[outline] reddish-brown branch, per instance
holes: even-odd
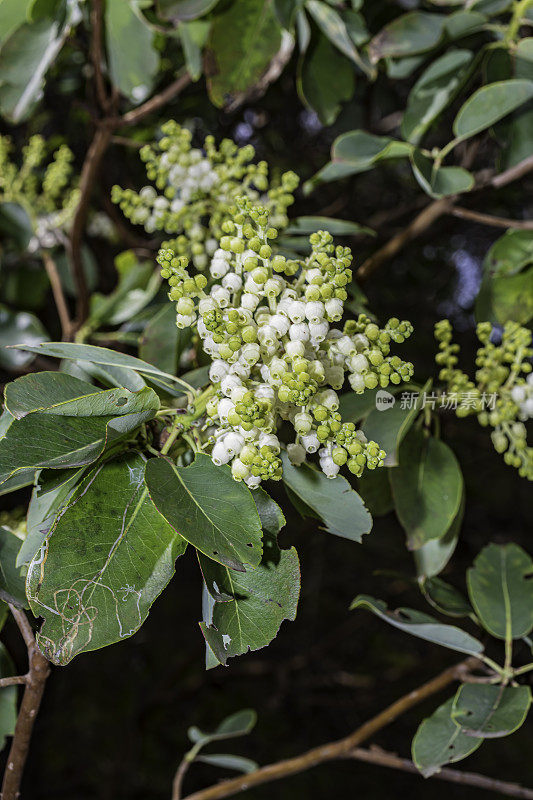
[[[42,251],[42,257],[52,290],[61,325],[63,341],[70,341],[73,332],[73,328],[67,304],[63,290],[60,277],[55,262],[48,251]]]
[[[277,780],[306,770],[328,761],[348,757],[357,746],[410,709],[455,681],[460,679],[480,664],[476,658],[470,658],[444,671],[434,678],[395,702],[379,714],[362,725],[347,737],[312,749],[298,756],[268,765],[246,775],[212,786],[188,796],[185,800],[219,800],[255,786]]]
[[[430,777],[457,784],[471,786],[489,791],[500,793],[509,797],[522,798],[526,800],[533,800],[533,790],[521,786],[517,784],[499,780],[475,773],[444,768]],[[384,751],[379,748],[373,748],[367,749],[357,748],[349,755],[354,759],[381,766],[397,769],[418,775],[420,778],[420,772],[412,761],[399,757],[395,754]]]
[[[147,116],[160,108],[180,94],[191,82],[192,79],[188,73],[184,73],[165,89],[137,108],[119,117],[113,117],[107,121],[114,128],[136,124]]]
[[[95,76],[95,82],[96,94],[100,108],[104,112],[108,110],[109,104],[102,70],[103,58],[103,51],[102,47],[103,35],[103,4],[102,0],[92,0],[91,13],[91,29],[92,33],[91,37],[90,54]]]
[[[22,701],[17,718],[15,729],[3,779],[1,800],[18,800],[20,793],[20,787],[33,729],[42,698],[46,681],[50,671],[49,663],[39,650],[36,644],[32,629],[24,612],[10,605],[10,610],[17,624],[27,646],[29,666],[28,673],[25,677],[25,687]]]
[[[27,681],[27,675],[19,675],[17,676],[11,676],[0,678],[0,688],[3,688],[15,685],[24,685]]]

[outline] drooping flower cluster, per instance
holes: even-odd
[[[51,248],[60,243],[63,230],[67,227],[74,213],[79,197],[79,191],[73,184],[73,154],[66,145],[61,145],[53,154],[52,160],[44,167],[47,156],[47,148],[45,140],[39,134],[31,137],[22,151],[22,161],[20,166],[11,160],[12,143],[9,137],[0,136],[0,202],[16,203],[24,208],[33,226],[34,234],[28,246],[30,252]]]
[[[500,344],[491,342],[492,326],[488,321],[477,325],[477,335],[481,343],[476,356],[475,383],[461,370],[457,368],[459,345],[452,343],[452,328],[449,320],[441,320],[435,327],[435,336],[439,344],[439,352],[436,356],[436,362],[441,366],[440,379],[446,382],[448,395],[458,401],[456,413],[459,417],[476,414],[481,425],[493,427],[491,437],[495,449],[504,456],[505,463],[518,469],[520,476],[533,480],[533,448],[527,446],[525,421],[533,416],[533,386],[531,332],[515,322],[507,322],[504,327]]]
[[[113,186],[112,199],[133,223],[143,225],[147,232],[163,231],[174,237],[163,243],[163,247],[174,250],[178,255],[187,255],[198,270],[205,270],[218,246],[217,241],[221,236],[223,222],[231,217],[230,211],[238,195],[246,195],[249,199],[263,203],[270,211],[272,224],[281,229],[288,224],[287,209],[293,202],[293,193],[300,181],[293,172],[284,173],[277,184],[269,186],[267,162],[252,163],[255,153],[251,145],[240,148],[230,139],[223,140],[217,149],[213,136],[207,136],[202,149],[192,148],[190,131],[171,120],[161,125],[162,136],[156,144],[143,146],[139,154],[146,165],[147,178],[156,185],[147,185],[138,192]]]
[[[209,373],[214,392],[206,407],[211,436],[207,443],[215,464],[230,463],[234,477],[254,489],[264,479],[281,477],[279,428],[286,422],[294,428],[294,440],[286,448],[291,462],[301,464],[307,455],[318,451],[321,469],[332,479],[345,463],[353,474],[382,465],[385,454],[376,442],[369,442],[353,423],[341,421],[338,392],[343,386],[347,374],[350,387],[357,393],[411,379],[414,366],[390,354],[390,341],[401,342],[411,334],[412,325],[392,318],[382,330],[364,314],[337,329],[333,324],[341,321],[351,275],[351,249],[333,245],[331,234],[321,231],[310,236],[311,254],[302,262],[273,253],[271,243],[279,234],[269,220],[269,210],[243,196],[236,199],[231,218],[222,223],[222,236],[210,262],[210,286],[205,275],[189,275],[187,258],[165,248],[157,255],[162,275],[170,284],[169,298],[176,303],[178,328],[196,326],[204,350],[213,360]]]

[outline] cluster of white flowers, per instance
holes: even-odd
[[[224,139],[217,149],[213,136],[206,137],[202,150],[191,146],[191,132],[170,119],[161,127],[162,136],[156,143],[144,146],[139,153],[146,166],[147,178],[156,185],[145,185],[139,192],[114,186],[112,192],[112,199],[133,223],[143,225],[147,232],[163,231],[176,238],[163,242],[163,247],[174,250],[178,255],[186,255],[198,270],[206,270],[222,232],[222,224],[228,217],[237,195],[245,194],[253,201],[259,201],[268,206],[277,227],[284,227],[288,221],[286,210],[293,201],[293,192],[298,184],[298,177],[292,171],[282,175],[278,185],[269,187],[267,162],[253,163],[254,149],[251,145],[240,148],[230,140]]]
[[[511,393],[512,398],[519,408],[520,419],[525,421],[533,417],[533,373],[529,373],[524,384],[514,386]]]
[[[365,467],[374,468],[381,465],[386,454],[351,423],[342,423],[337,392],[343,387],[346,375],[353,390],[357,393],[411,379],[413,365],[389,354],[391,340],[402,343],[412,330],[410,323],[391,319],[382,330],[365,315],[347,322],[342,330],[333,326],[343,315],[352,258],[349,248],[333,246],[331,234],[321,231],[310,236],[311,254],[303,261],[288,260],[280,254],[274,255],[269,240],[275,239],[278,231],[269,224],[268,209],[240,196],[231,221],[225,220],[220,245],[214,252],[210,266],[212,281],[208,294],[205,275],[189,276],[186,259],[164,248],[158,256],[162,276],[170,281],[170,299],[176,302],[178,328],[196,326],[204,351],[212,357],[210,376],[214,392],[206,407],[210,434],[207,444],[215,464],[231,463],[232,475],[254,489],[264,479],[281,477],[279,428],[287,421],[294,429],[296,439],[286,447],[292,463],[301,464],[308,454],[318,453],[322,471],[332,479],[345,463],[353,474],[360,475]]]

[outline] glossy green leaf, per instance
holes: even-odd
[[[182,21],[179,26],[179,34],[188,71],[193,81],[197,81],[201,77],[203,70],[203,64],[202,60],[203,50],[207,41],[211,24],[209,20],[199,19],[188,22]]]
[[[66,505],[74,489],[85,473],[86,467],[68,470],[42,470],[36,479],[28,509],[26,524],[27,534],[21,546],[17,556],[17,566],[21,566],[29,563],[40,548],[62,507]]]
[[[253,729],[257,721],[257,713],[252,709],[243,709],[227,717],[211,732],[204,732],[196,726],[189,727],[187,734],[190,740],[197,745],[200,741],[206,744],[213,741],[219,741],[242,736],[250,733]]]
[[[470,137],[493,125],[529,100],[533,98],[533,81],[521,79],[511,79],[493,83],[482,87],[469,97],[456,116],[453,126],[453,130],[456,137],[463,139]]]
[[[484,273],[493,277],[503,277],[517,274],[526,266],[533,264],[533,231],[515,229],[506,231],[491,247],[485,257],[483,264]]]
[[[504,545],[489,544],[479,554],[467,574],[469,596],[476,613],[484,627],[493,635],[501,639],[515,639],[529,634],[533,629],[533,561],[523,549],[514,543]]]
[[[165,458],[153,458],[148,461],[146,469],[146,482],[152,499],[159,511],[180,534],[195,547],[209,557],[233,569],[241,570],[259,565],[262,553],[260,520],[251,492],[245,485],[234,480],[228,466],[215,466],[207,455],[199,453],[189,467],[178,467]]]
[[[228,658],[265,647],[276,637],[283,620],[295,620],[300,588],[300,570],[298,557],[295,548],[280,550],[277,543],[277,535],[285,520],[277,504],[263,492],[259,494],[254,492],[264,532],[264,549],[261,563],[254,570],[243,573],[229,569],[199,554],[199,559],[206,587],[215,602],[209,625],[201,623],[206,640],[219,661],[225,664]]]
[[[523,723],[528,713],[532,701],[531,690],[529,686],[506,687],[495,685],[467,683],[460,686],[454,699],[451,714],[453,721],[461,728],[461,732],[471,737],[482,739],[487,738],[498,738],[513,734]]]
[[[369,47],[370,59],[375,63],[386,57],[396,57],[409,56],[429,50],[437,44],[442,36],[444,23],[446,18],[440,15],[419,11],[412,11],[395,19],[383,28],[371,41]]]
[[[320,36],[313,39],[299,63],[297,85],[299,94],[304,103],[315,111],[324,125],[330,125],[334,123],[341,110],[342,104],[352,98],[355,87],[355,81],[353,67],[326,38]],[[332,71],[336,76],[336,80],[332,84],[330,77]]]
[[[206,50],[209,99],[217,106],[221,107],[236,94],[246,92],[261,78],[281,46],[281,30],[274,15],[271,2],[264,0],[240,0],[239,3],[234,3],[215,16],[210,32]]]
[[[18,27],[4,43],[0,51],[0,112],[15,124],[26,119],[42,95],[44,80],[46,73],[57,57],[72,27],[80,21],[81,15],[77,0],[64,0],[60,6],[60,12],[53,17],[44,16],[32,23],[27,22]]]
[[[14,346],[18,349],[52,357],[85,361],[106,366],[124,367],[138,372],[143,375],[148,376],[154,383],[165,388],[168,392],[180,394],[184,392],[180,385],[180,379],[170,374],[163,372],[156,367],[138,358],[123,353],[98,346],[64,342],[54,342],[40,345],[20,345]]]
[[[396,398],[396,402],[390,406],[379,406],[373,409],[363,422],[362,429],[368,440],[375,440],[386,453],[385,466],[397,466],[399,462],[399,448],[405,436],[418,415],[426,393],[430,387],[431,383],[429,380],[422,389],[411,399],[414,393],[410,393],[406,401]]]
[[[461,470],[453,451],[443,442],[432,437],[426,438],[420,429],[413,429],[405,438],[400,447],[400,465],[391,470],[390,477],[395,506],[399,520],[407,535],[409,548],[416,550],[430,540],[442,538],[449,529],[458,512],[463,492],[463,480]]]
[[[40,650],[55,664],[64,665],[81,652],[97,649],[131,636],[145,620],[151,605],[173,576],[175,559],[185,551],[186,543],[155,509],[144,483],[144,460],[139,456],[129,456],[94,468],[80,484],[69,503],[56,520],[39,551],[29,565],[27,577],[27,594],[33,614],[45,618],[38,639]]]
[[[156,0],[161,16],[165,19],[176,22],[195,20],[200,17],[210,12],[217,4],[219,0]]]
[[[432,197],[437,198],[468,192],[474,187],[474,176],[464,168],[452,166],[434,169],[434,161],[418,150],[414,150],[411,155],[412,168],[416,179],[425,192]]]
[[[408,141],[417,145],[432,124],[453,99],[465,80],[473,55],[469,50],[450,50],[430,65],[422,74],[413,87],[408,97],[407,106],[402,119],[401,132],[403,137]]]
[[[518,274],[504,277],[484,278],[482,282],[476,302],[476,320],[481,321],[489,321],[502,325],[509,321],[514,321],[522,325],[527,325],[533,318],[533,267]]]
[[[415,764],[425,777],[429,777],[435,774],[445,765],[459,761],[471,754],[481,745],[482,739],[476,739],[461,732],[461,728],[455,724],[451,717],[453,697],[437,709],[432,715],[421,723],[414,738],[412,746],[412,756]]]
[[[387,468],[380,468],[373,470],[365,469],[358,480],[358,491],[365,505],[373,517],[385,515],[394,509],[394,505]]]
[[[8,202],[4,202],[0,204],[0,231],[4,236],[13,241],[20,250],[26,250],[32,237],[33,233],[32,223],[26,210],[21,206],[15,203]],[[2,5],[0,2],[0,16]]]
[[[460,506],[458,512],[447,533],[441,539],[434,539],[427,542],[418,549],[414,551],[414,558],[419,578],[430,578],[439,574],[447,564],[452,556],[456,548],[464,515],[465,501],[465,494],[463,490]]]
[[[167,303],[154,315],[145,328],[139,344],[139,356],[145,361],[167,373],[174,374],[177,370],[179,356],[190,339],[190,330],[179,330],[176,326],[176,310],[173,304]]]
[[[6,369],[21,369],[28,365],[33,360],[34,356],[28,352],[21,352],[20,350],[6,349],[12,345],[22,343],[32,347],[50,339],[38,318],[31,314],[24,311],[14,312],[4,306],[0,306],[0,366]]]
[[[455,626],[444,624],[430,616],[412,609],[400,608],[394,611],[388,611],[386,605],[383,601],[364,595],[358,595],[352,603],[349,609],[365,608],[398,629],[422,639],[468,655],[480,655],[484,650],[482,643],[471,635]]]
[[[0,598],[5,602],[10,602],[17,606],[27,607],[24,577],[21,576],[20,570],[16,565],[17,555],[22,542],[10,529],[4,526],[0,526]]]
[[[459,10],[449,15],[445,23],[445,31],[448,37],[453,40],[468,36],[482,30],[487,21],[487,16],[476,10]]]
[[[354,236],[364,234],[373,236],[377,235],[375,231],[358,223],[347,220],[316,216],[303,216],[292,219],[289,225],[284,231],[284,234],[293,235],[311,234],[319,230],[326,230],[334,236]]]
[[[155,296],[161,284],[161,277],[150,262],[140,262],[131,251],[126,251],[114,260],[118,274],[118,282],[116,287],[111,293],[104,295],[94,292],[91,297],[90,316],[90,324],[95,327],[105,324],[117,325],[130,320],[146,306]]]
[[[134,4],[123,0],[106,0],[105,9],[105,21],[106,43],[109,65],[110,76],[114,86],[134,104],[138,104],[147,98],[151,91],[159,66],[159,55],[153,44],[154,33],[142,19],[140,12],[135,13]]]
[[[62,373],[45,373],[29,374],[9,384],[6,390],[8,405],[12,403],[14,412],[19,418],[11,423],[0,443],[0,483],[17,474],[27,474],[44,467],[59,468],[81,466],[95,461],[108,446],[154,416],[159,407],[159,401],[155,392],[147,387],[136,393],[124,389],[98,392],[94,394],[94,386]],[[52,384],[57,388],[56,401],[49,394],[39,397],[39,386],[50,393]]]
[[[420,581],[420,586],[426,600],[439,612],[454,617],[464,617],[474,613],[471,606],[461,592],[437,576]]]
[[[6,738],[13,735],[17,719],[17,686],[11,686],[0,689],[0,750],[4,749],[6,742]],[[0,677],[8,677],[16,674],[14,665],[4,644],[0,642]]]
[[[0,47],[16,29],[28,20],[28,12],[33,0],[3,0],[0,3]]]
[[[371,71],[359,53],[350,34],[346,24],[341,14],[325,2],[321,0],[307,0],[306,7],[323,33],[329,40],[342,54],[348,58],[364,72],[370,75]]]
[[[235,770],[242,773],[247,774],[256,770],[260,766],[254,761],[245,757],[226,754],[210,754],[197,756],[195,760],[217,767],[225,769]]]
[[[372,527],[372,519],[361,498],[351,487],[347,480],[339,475],[334,479],[327,479],[323,472],[313,469],[306,464],[296,467],[292,465],[284,452],[283,457],[283,480],[286,486],[306,504],[317,513],[324,523],[328,532],[358,542],[362,542],[362,536],[369,533]]]

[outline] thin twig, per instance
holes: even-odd
[[[172,793],[171,800],[181,800],[183,781],[191,763],[187,758],[183,758],[176,772],[172,786]]]
[[[533,790],[521,786],[517,784],[495,779],[475,773],[444,768],[430,777],[457,784],[473,786],[477,788],[500,793],[509,797],[524,798],[528,800],[533,800]],[[397,769],[419,775],[420,773],[416,766],[411,760],[402,758],[378,748],[363,749],[357,747],[350,755],[355,759],[369,763]]]
[[[461,194],[431,201],[415,218],[408,226],[394,236],[367,259],[363,263],[357,271],[356,276],[358,282],[363,282],[381,265],[393,257],[408,243],[419,236],[439,218],[444,214],[451,213],[457,199]],[[533,170],[533,155],[500,174],[485,170],[476,174],[474,187],[471,192],[489,188],[500,188],[522,177]]]
[[[0,678],[0,688],[10,687],[9,686],[25,684],[27,681],[27,675],[19,675],[17,676],[12,676]]]
[[[506,218],[496,216],[461,207],[455,206],[450,209],[450,215],[460,218],[474,221],[486,225],[494,227],[510,228],[526,230],[533,230],[533,220],[517,220]]]
[[[50,666],[48,661],[41,653],[36,644],[32,629],[26,616],[23,612],[10,604],[10,610],[17,624],[27,646],[29,667],[25,682],[25,688],[19,712],[3,778],[1,798],[5,800],[17,800],[20,795],[20,787],[24,768],[28,753],[32,732],[42,698],[46,681],[50,671]]]
[[[191,77],[188,73],[184,73],[165,89],[137,108],[119,117],[114,117],[108,120],[108,124],[115,128],[125,126],[133,125],[137,123],[149,114],[154,112],[181,93],[192,81]]]
[[[109,99],[107,95],[102,69],[103,57],[102,40],[103,42],[103,5],[102,0],[92,0],[91,12],[90,12],[92,36],[91,37],[90,52],[95,78],[95,82],[96,94],[101,110],[105,112],[109,109]]]
[[[63,290],[60,277],[55,262],[48,251],[42,251],[42,257],[52,290],[61,325],[63,341],[70,341],[72,334],[73,328],[69,313],[68,307]]]
[[[336,759],[350,757],[350,753],[360,744],[413,707],[457,680],[461,680],[463,676],[479,665],[478,659],[471,657],[456,665],[447,669],[431,680],[398,700],[376,716],[362,725],[347,737],[312,749],[298,756],[268,765],[246,775],[212,786],[188,796],[185,800],[217,800],[234,795],[241,791],[304,771],[325,762]]]

